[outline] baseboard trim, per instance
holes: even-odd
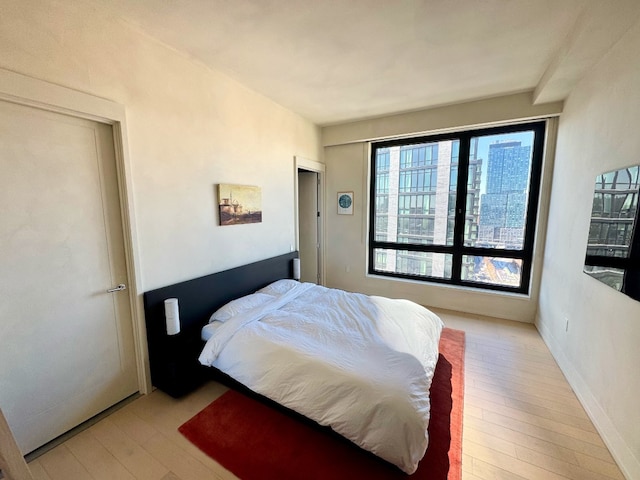
[[[549,329],[545,328],[543,324],[536,318],[535,325],[545,343],[551,352],[570,385],[593,423],[623,474],[628,480],[635,479],[640,479],[640,461],[634,454],[626,442],[620,435],[608,416],[602,408],[586,383],[565,355]]]

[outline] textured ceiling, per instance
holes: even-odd
[[[640,16],[640,2],[634,0],[247,0],[92,0],[103,8],[108,8],[154,37],[236,80],[320,125],[325,125],[531,90],[533,101],[539,103],[564,99],[576,82],[624,33]]]

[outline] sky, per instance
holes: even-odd
[[[223,198],[232,198],[234,203],[237,202],[243,206],[244,212],[250,212],[261,211],[261,187],[244,185],[219,184],[218,189],[218,201],[221,202]]]

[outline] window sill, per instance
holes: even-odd
[[[531,300],[531,293],[521,293],[496,290],[467,286],[450,284],[435,282],[431,282],[427,280],[415,280],[407,278],[401,278],[390,276],[367,273],[364,277],[377,281],[388,281],[419,286],[423,288],[434,289],[440,289],[448,291],[464,292],[475,295],[483,295],[495,298],[509,298],[517,300]]]

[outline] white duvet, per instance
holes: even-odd
[[[216,367],[251,389],[337,432],[361,447],[394,464],[408,474],[414,473],[427,448],[430,405],[429,390],[438,356],[438,344],[443,323],[434,313],[412,302],[352,293],[289,280],[280,280],[262,290],[233,311],[234,315],[219,315],[223,322],[214,321],[203,329],[203,338],[208,339],[199,359],[202,364]]]

